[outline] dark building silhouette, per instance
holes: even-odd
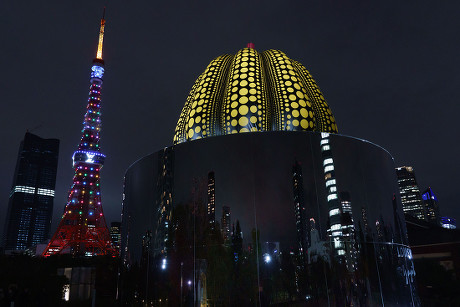
[[[4,236],[4,246],[5,250],[23,250],[37,244],[42,242],[48,238],[51,222],[55,192],[56,175],[58,162],[59,140],[55,139],[44,139],[28,132],[26,132],[24,139],[20,145],[18,156],[6,218]]]
[[[396,167],[396,171],[403,209],[404,213],[411,215],[421,220],[426,220],[426,213],[424,205],[423,205],[419,187],[418,187],[415,176],[415,173],[412,167],[408,166]]]
[[[431,188],[429,187],[422,195],[423,203],[425,207],[426,216],[426,220],[431,223],[438,225],[440,225],[440,217],[438,201],[437,197],[434,194]]]
[[[223,206],[222,210],[221,227],[222,239],[223,237],[224,241],[227,241],[231,239],[231,216],[230,207],[228,206]]]
[[[211,228],[215,228],[215,175],[213,171],[212,171],[208,173],[208,182],[207,195],[208,199],[207,206],[207,212],[209,224]]]
[[[305,205],[302,170],[301,164],[296,160],[292,168],[293,184],[294,208],[295,212],[296,226],[298,245],[299,255],[304,256],[309,246],[309,241],[310,237],[308,223],[309,222]]]

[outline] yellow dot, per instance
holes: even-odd
[[[202,130],[201,129],[198,125],[195,129],[195,132],[198,133]]]
[[[313,117],[313,112],[311,111],[309,111],[309,115],[312,119]]]
[[[291,80],[294,81],[298,81],[298,79],[297,78],[293,76],[292,78],[291,76]]]
[[[286,81],[285,84],[287,86],[291,86],[292,84],[292,82],[290,81]]]
[[[294,86],[297,90],[300,90],[300,87],[298,83],[295,83]]]
[[[310,128],[313,128],[313,121],[310,121]]]
[[[240,106],[239,110],[239,114],[242,115],[246,115],[248,113],[249,109],[246,105],[241,105],[243,106]]]
[[[287,68],[291,70],[294,68],[290,65],[287,65]]]
[[[258,127],[253,127],[252,126],[251,131],[258,131],[257,128]]]
[[[257,107],[253,105],[253,106],[250,107],[250,110],[252,113],[256,113],[257,111]],[[250,98],[251,100],[252,95]]]
[[[251,123],[255,124],[257,121],[257,117],[253,116],[251,116],[250,121]]]
[[[304,119],[302,120],[301,121],[301,126],[303,129],[307,129],[309,125],[308,121]]]
[[[231,96],[231,100],[236,100],[238,98],[238,94],[234,94]]]
[[[236,86],[238,84],[238,80],[234,80],[236,81],[233,81],[232,86]]]
[[[291,93],[295,91],[294,90],[292,87],[288,87],[290,88],[287,88],[287,91]]]
[[[262,115],[262,111],[260,109],[258,112],[259,117],[260,116]]]
[[[245,128],[241,128],[240,131],[240,133],[249,132],[249,129]]]
[[[297,99],[295,95],[291,94],[290,96],[289,94],[289,99],[293,101],[295,101]]]
[[[241,117],[238,122],[240,126],[246,126],[248,124],[248,120],[247,117]]]
[[[192,117],[194,117],[195,113],[195,110],[192,110],[189,116]]]
[[[255,102],[257,100],[256,96],[250,96],[249,99],[251,102]]]
[[[196,116],[195,122],[198,123],[201,121],[201,117],[199,115],[197,118]]]
[[[233,79],[238,79],[239,77],[239,75],[237,74],[237,70],[233,76]]]
[[[243,68],[242,67],[241,72],[243,72],[243,73],[248,71],[248,68]]]
[[[232,130],[232,132],[230,133],[235,134],[239,132],[236,130]]]
[[[292,115],[295,117],[299,117],[299,111],[295,110],[293,110]]]
[[[249,90],[245,88],[241,88],[243,89],[240,89],[239,94],[242,95],[247,95],[248,91]]]
[[[291,105],[291,107],[295,109],[299,107],[299,106],[296,102],[292,102]]]
[[[194,119],[192,118],[191,118],[188,123],[188,126],[191,127],[192,127],[194,123]]]
[[[243,62],[241,65],[241,67],[247,67],[248,65],[248,63],[247,62]]]
[[[239,89],[237,87],[233,87],[232,90],[232,92],[235,92]]]
[[[199,100],[198,105],[202,105],[204,103],[204,99],[200,99],[202,100]]]
[[[299,102],[300,106],[305,107],[306,105],[305,101],[303,100],[299,100]]]
[[[254,82],[255,79],[253,77],[249,77],[248,80],[250,82]]]
[[[238,113],[237,110],[233,110],[232,109],[231,114],[232,117],[236,117]]]
[[[299,126],[299,121],[295,119],[295,121],[294,119],[292,123],[295,127]]]
[[[197,106],[197,102],[196,101],[192,104],[192,108],[195,108]]]
[[[246,104],[248,102],[248,98],[244,96],[240,98],[239,101],[241,104]]]
[[[249,86],[253,88],[256,87],[256,83],[250,83]]]
[[[301,107],[300,113],[302,117],[307,118],[308,116],[308,111],[306,109],[302,108]]]
[[[235,103],[234,101],[231,105],[231,108],[236,108],[238,104],[239,103],[235,101]]]
[[[188,133],[188,137],[191,138],[194,136],[194,132],[191,128]]]
[[[242,87],[247,86],[248,82],[246,80],[242,80],[240,83],[240,86],[244,86]]]
[[[298,97],[302,99],[303,97],[304,99],[304,95],[301,91],[297,91],[296,94]]]
[[[201,112],[203,108],[202,107],[198,107],[196,110],[197,113],[200,113]]]
[[[289,75],[283,75],[283,79],[289,79],[290,78]]]
[[[252,87],[249,91],[249,92],[251,95],[255,95],[257,92],[257,90],[253,88]]]
[[[238,122],[236,121],[238,120],[234,119],[231,121],[231,125],[234,126],[236,126]]]
[[[240,79],[245,79],[247,76],[247,74],[241,74],[240,77]]]

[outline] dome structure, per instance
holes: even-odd
[[[248,44],[248,47],[239,51],[234,55],[222,55],[211,61],[205,71],[198,77],[189,94],[178,121],[174,136],[174,144],[177,144],[205,137],[247,132],[266,131],[313,131],[334,133],[338,131],[334,117],[314,79],[303,65],[296,61],[291,59],[281,51],[272,49],[259,53],[253,48],[253,44]]]

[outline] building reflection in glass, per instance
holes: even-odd
[[[311,132],[270,132],[232,135],[180,144],[145,157],[131,166],[125,177],[125,199],[123,204],[122,255],[125,263],[124,282],[120,289],[124,303],[131,304],[146,302],[156,306],[267,306],[280,304],[308,306],[363,306],[386,305],[419,306],[415,285],[415,274],[409,248],[392,158],[385,150],[371,143],[344,136]]]

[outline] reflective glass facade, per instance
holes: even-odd
[[[366,141],[334,134],[311,132],[279,132],[247,133],[209,138],[178,144],[138,160],[126,171],[122,223],[122,259],[124,266],[120,287],[121,299],[128,303],[143,302],[173,306],[266,306],[279,304],[305,306],[419,306],[411,251],[407,244],[406,229],[392,156],[382,148]],[[210,181],[212,183],[214,215],[208,215]],[[219,223],[229,223],[223,217],[230,212],[232,225],[223,227]]]

